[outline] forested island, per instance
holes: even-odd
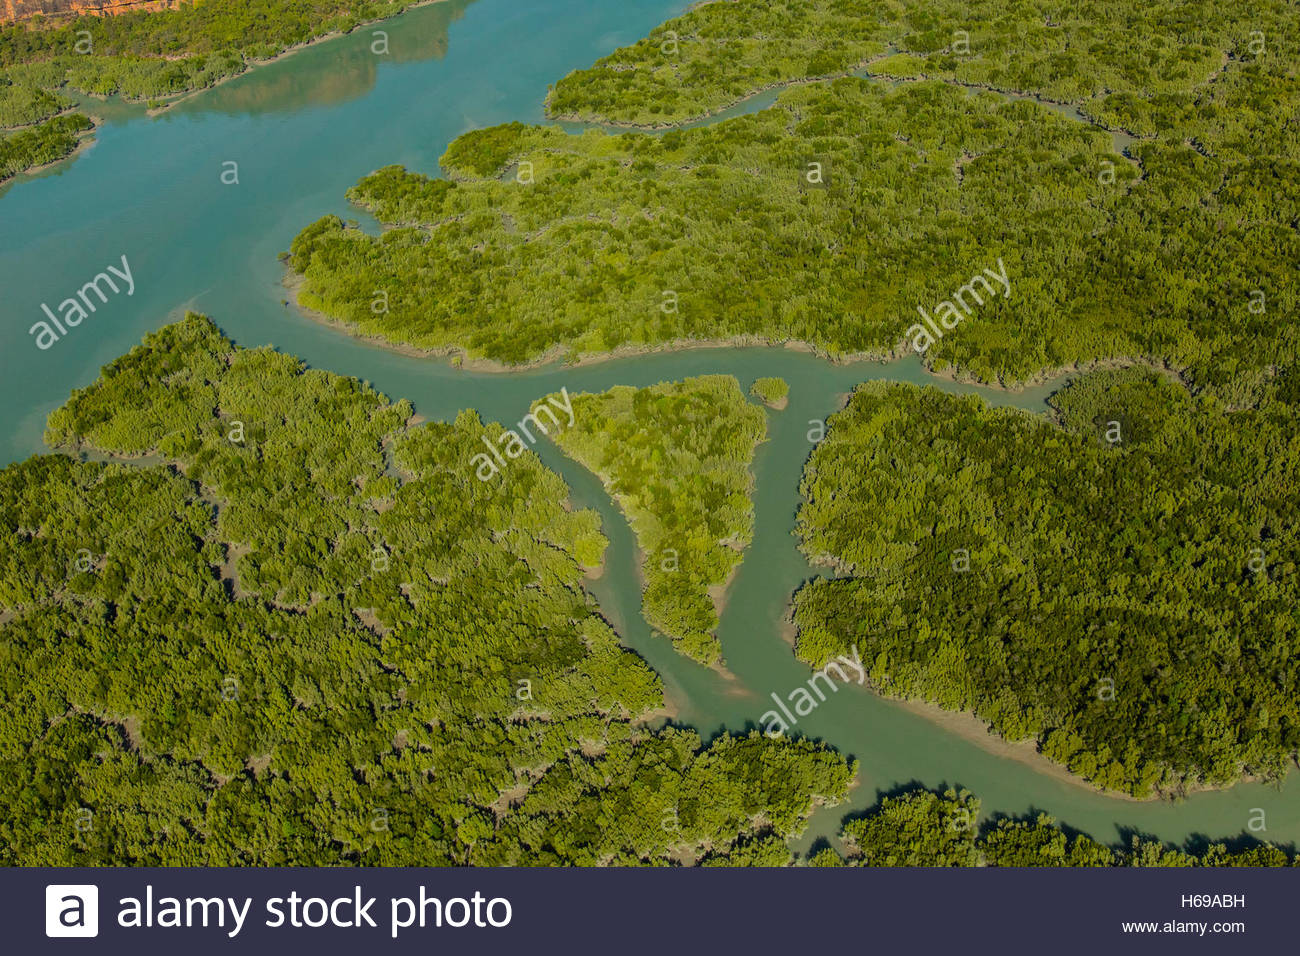
[[[762,844],[770,857],[817,804],[843,798],[855,766],[812,742],[723,734],[707,744],[691,731],[645,724],[664,704],[659,678],[619,641],[580,586],[584,565],[598,561],[605,544],[595,513],[567,509],[565,484],[529,452],[513,462],[510,482],[481,483],[471,464],[484,436],[498,429],[468,411],[451,423],[412,424],[410,406],[270,350],[234,348],[206,318],[192,316],[153,334],[50,417],[47,441],[71,454],[42,455],[0,471],[0,648],[5,674],[0,724],[0,861],[7,865],[388,865],[718,862]],[[92,449],[114,463],[77,461]]]
[[[1234,783],[1245,775],[1279,778],[1292,766],[1300,740],[1300,687],[1297,683],[1300,530],[1293,517],[1300,478],[1300,378],[1294,365],[1270,380],[1254,407],[1232,409],[1210,393],[1191,394],[1182,382],[1144,368],[1092,371],[1055,396],[1059,422],[911,385],[872,383],[859,387],[810,458],[801,489],[807,500],[798,517],[802,546],[813,560],[834,565],[840,577],[814,580],[796,595],[797,653],[815,666],[856,644],[877,690],[975,713],[1005,738],[1035,740],[1043,753],[1099,786],[1140,796]]]
[[[783,379],[776,377],[760,377],[751,385],[750,394],[775,410],[782,410],[788,405],[789,385]]]
[[[566,453],[597,475],[624,510],[639,544],[644,582],[643,613],[650,625],[672,638],[677,649],[708,665],[721,659],[715,634],[725,587],[752,539],[754,520],[750,466],[756,446],[767,437],[764,413],[746,400],[733,376],[707,376],[638,389],[621,385],[601,395],[573,395],[574,425],[554,432],[553,439]]]
[[[424,0],[369,0],[361,4],[337,0],[207,0],[183,3],[171,9],[142,9],[105,16],[89,14],[55,18],[39,17],[0,25],[0,182],[20,172],[57,161],[73,152],[94,122],[75,108],[69,93],[99,97],[117,95],[129,100],[161,103],[171,97],[203,89],[244,71],[254,62],[270,59],[292,48],[332,34],[349,32],[364,23],[392,16]]]

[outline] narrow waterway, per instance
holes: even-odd
[[[604,575],[590,589],[626,641],[661,673],[678,720],[706,735],[756,725],[775,692],[783,695],[809,677],[786,641],[782,623],[791,593],[815,573],[798,552],[793,533],[800,473],[811,448],[808,430],[838,408],[856,383],[880,377],[981,394],[989,401],[1041,411],[1047,388],[1017,394],[962,386],[928,376],[915,361],[832,365],[808,354],[782,349],[702,349],[629,358],[573,368],[557,366],[513,374],[478,374],[368,346],[287,308],[278,256],[302,227],[329,212],[358,219],[343,194],[359,177],[395,162],[432,174],[449,140],[468,129],[514,120],[540,121],[547,85],[682,11],[684,0],[541,0],[524,6],[508,0],[446,0],[377,26],[390,36],[390,56],[374,56],[370,28],[307,49],[148,118],[139,107],[104,103],[96,144],[69,164],[11,186],[0,199],[0,461],[40,452],[44,419],[72,390],[94,381],[100,367],[188,308],[207,312],[242,346],[272,345],[317,367],[362,378],[394,397],[408,397],[425,417],[447,419],[469,406],[490,420],[517,421],[533,399],[554,390],[599,391],[617,384],[645,385],[703,373],[733,373],[745,389],[758,376],[779,375],[792,385],[789,408],[768,414],[770,437],[756,458],[756,535],[728,594],[720,632],[730,678],[686,660],[650,632],[641,617],[634,542],[626,523],[595,478],[544,445],[538,452],[570,482],[576,502],[599,510],[611,541]],[[835,832],[843,816],[904,785],[967,787],[981,797],[985,814],[1049,812],[1065,824],[1112,843],[1134,830],[1179,843],[1197,836],[1224,838],[1244,833],[1253,808],[1265,809],[1269,839],[1300,843],[1300,787],[1294,774],[1282,789],[1250,784],[1177,802],[1134,803],[1097,793],[943,729],[930,719],[857,689],[845,689],[800,722],[797,730],[861,761],[860,779],[849,806],[819,813],[800,845]],[[125,254],[137,283],[133,294],[105,305],[46,353],[37,350],[28,331],[44,302],[54,305]],[[728,114],[762,108],[777,94],[757,95]],[[239,185],[221,183],[226,162],[239,163]]]

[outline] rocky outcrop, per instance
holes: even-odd
[[[108,15],[137,10],[153,10],[171,8],[178,5],[178,0],[0,0],[0,22],[8,22],[25,19],[39,15],[51,16]]]

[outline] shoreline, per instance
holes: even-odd
[[[1094,371],[1142,366],[1166,376],[1187,388],[1187,382],[1181,370],[1164,359],[1158,359],[1147,356],[1112,356],[1103,358],[1076,361],[1052,368],[1041,369],[1024,379],[1007,384],[1002,378],[994,382],[985,381],[962,367],[949,363],[940,370],[922,362],[928,374],[957,384],[987,388],[994,388],[1011,393],[1022,393],[1028,389],[1051,385],[1059,379],[1068,380]]]
[[[750,459],[745,469],[748,480],[746,495],[749,504],[751,525],[749,541],[736,542],[732,539],[720,540],[719,545],[735,552],[736,560],[723,581],[708,586],[706,593],[714,607],[718,620],[713,635],[721,651],[721,639],[716,632],[720,630],[722,620],[730,599],[730,590],[739,573],[747,554],[751,550],[756,526],[756,511],[755,494],[757,487],[757,476],[753,470],[759,447],[771,441],[770,427],[765,414],[763,424],[763,434],[750,449]],[[737,386],[743,390],[741,383],[737,379]]]
[[[1132,804],[1175,804],[1200,793],[1224,793],[1240,785],[1274,782],[1257,774],[1244,773],[1228,784],[1210,784],[1200,781],[1182,780],[1173,790],[1155,786],[1150,796],[1138,797],[1127,792],[1098,786],[1042,753],[1035,738],[1011,740],[1001,735],[989,722],[968,710],[951,710],[921,698],[899,696],[884,692],[868,681],[859,690],[928,722],[943,732],[972,744],[993,757],[1012,760],[1040,775],[1094,795]],[[789,644],[798,661],[811,669],[813,665],[796,655],[798,631],[793,618],[792,602],[781,622],[779,637]],[[1287,773],[1300,767],[1300,761],[1293,754]]]
[[[647,133],[666,132],[705,122],[741,105],[749,100],[772,91],[832,81],[857,75],[873,63],[894,55],[890,50],[867,58],[848,70],[824,75],[775,81],[750,91],[722,106],[674,122],[644,123],[620,122],[598,117],[588,117],[575,113],[558,114],[551,111],[553,90],[549,91],[543,103],[543,115],[547,120],[560,123],[572,123],[600,127],[627,132],[643,132]],[[705,0],[697,6],[716,0]]]
[[[363,331],[354,323],[330,315],[302,304],[299,295],[306,280],[304,275],[287,266],[281,284],[291,295],[290,304],[308,320],[344,333],[353,339],[376,348],[420,359],[446,359],[451,363],[459,359],[458,370],[483,374],[508,375],[539,371],[551,366],[577,368],[653,354],[703,349],[766,348],[782,348],[814,355],[832,364],[843,365],[874,361],[884,364],[897,359],[896,350],[837,354],[807,341],[749,334],[723,338],[695,339],[676,339],[654,344],[622,345],[606,351],[581,353],[575,357],[568,346],[556,345],[524,363],[509,364],[493,359],[470,355],[462,345],[422,346],[393,340],[381,334]]]
[[[1037,92],[1004,87],[988,83],[973,83],[953,77],[923,73],[908,75],[874,72],[869,69],[872,65],[899,55],[910,55],[891,46],[886,51],[869,57],[848,70],[823,75],[780,80],[749,90],[722,106],[671,122],[642,123],[614,121],[607,118],[576,113],[554,113],[551,109],[553,90],[548,92],[543,104],[543,115],[548,121],[587,125],[625,132],[659,133],[701,124],[764,94],[816,83],[825,83],[853,76],[864,79],[899,85],[909,83],[936,82],[974,92],[988,92],[1013,100],[1029,100],[1047,108],[1075,110],[1079,115],[1069,118],[1102,132],[1136,141],[1153,140],[1153,134],[1140,134],[1124,128],[1107,126],[1084,109],[1096,96],[1074,101],[1054,99]],[[1119,154],[1140,166],[1139,162],[1120,149]]]
[[[708,665],[677,647],[677,639],[647,616],[644,604],[645,593],[648,583],[645,572],[645,566],[649,555],[643,547],[626,508],[626,499],[624,495],[614,493],[602,477],[591,471],[600,481],[607,496],[622,516],[632,534],[633,541],[636,581],[641,601],[639,615],[642,621],[650,630],[652,638],[658,637],[668,641],[674,653],[714,672],[731,685],[739,684],[739,679],[727,666],[721,652],[721,643],[715,629],[709,633],[718,649],[718,659]],[[730,583],[739,567],[739,561],[728,575],[726,585]],[[719,586],[715,585],[709,587],[707,595],[713,601],[714,589]],[[583,468],[588,466],[571,458]],[[718,611],[719,623],[722,614]]]
[[[425,347],[392,340],[378,333],[362,332],[355,324],[301,304],[298,297],[306,277],[287,266],[281,284],[291,295],[288,303],[307,320],[341,332],[370,347],[425,360],[446,360],[458,370],[481,374],[508,375],[563,368],[579,368],[648,355],[710,349],[773,348],[809,354],[837,367],[874,362],[886,366],[904,359],[911,351],[902,343],[888,350],[838,353],[806,340],[747,334],[726,338],[676,339],[654,344],[622,345],[608,351],[583,353],[575,359],[566,346],[554,346],[528,362],[511,365],[492,359],[470,356],[462,346]],[[923,358],[921,364],[925,374],[959,384],[1019,395],[1032,388],[1054,385],[1062,388],[1068,379],[1099,368],[1120,368],[1143,365],[1184,381],[1178,368],[1165,361],[1143,356],[1113,356],[1094,360],[1081,360],[1054,367],[1041,369],[1022,380],[984,379],[961,366],[951,363],[937,370]]]
[[[1028,767],[1036,773],[1095,794],[1131,803],[1147,803],[1169,799],[1174,795],[1165,795],[1157,790],[1151,797],[1139,798],[1125,792],[1098,787],[1042,754],[1035,739],[1011,741],[995,732],[990,724],[970,711],[951,711],[923,700],[890,696],[868,687],[868,691],[883,700],[927,721],[946,733],[973,744],[993,756],[1012,760]]]
[[[868,683],[860,690],[929,722],[942,731],[972,744],[994,757],[1014,760],[1038,774],[1092,794],[1136,804],[1175,803],[1200,793],[1226,792],[1241,784],[1271,782],[1256,774],[1244,774],[1226,785],[1184,781],[1171,791],[1157,786],[1149,797],[1138,797],[1126,792],[1097,786],[1040,752],[1036,738],[1012,741],[998,733],[990,723],[969,710],[950,710],[921,698],[891,695]],[[164,459],[150,452],[130,454],[111,453],[79,441],[72,445],[49,445],[51,452],[75,459],[138,467],[168,466],[184,476],[183,462]],[[798,629],[794,619],[794,596],[790,598],[778,624],[778,639],[790,646],[792,655],[804,665],[813,666],[797,656]],[[731,685],[725,692],[734,697],[753,694],[721,660],[705,666]],[[664,704],[639,719],[645,722],[655,719],[677,720],[682,711],[665,697]],[[643,595],[645,552],[637,545],[635,550],[636,574]],[[584,568],[584,583],[602,578],[608,566],[604,560],[594,568]],[[602,613],[600,617],[617,634],[624,649],[642,656],[623,641],[618,628]],[[639,614],[654,636],[672,639],[645,618],[644,610]],[[223,568],[238,558],[229,552],[242,546],[228,542],[228,551]],[[621,496],[608,495],[627,521]],[[730,586],[740,568],[738,562],[725,583]],[[0,617],[1,626],[17,616],[17,611]],[[1293,757],[1288,772],[1300,766],[1299,762]]]
[[[994,757],[1009,759],[1026,766],[1035,773],[1096,795],[1136,804],[1175,803],[1200,793],[1226,792],[1241,784],[1268,783],[1269,779],[1256,774],[1243,773],[1231,783],[1215,785],[1183,778],[1172,790],[1156,785],[1149,797],[1137,797],[1127,792],[1098,786],[1041,752],[1036,738],[1010,740],[999,733],[990,723],[970,710],[950,710],[923,698],[902,696],[885,692],[868,681],[860,689],[873,696],[925,720],[944,732],[973,744]],[[799,629],[794,617],[797,591],[790,597],[778,626],[778,639],[788,644],[796,660],[813,670],[813,665],[798,655]],[[852,576],[853,569],[838,567],[839,563],[826,555],[804,555],[811,566],[831,568],[839,577]],[[1292,754],[1290,770],[1300,768],[1300,759]]]
[[[65,155],[46,163],[26,168],[0,180],[0,190],[27,177],[35,177],[75,158],[96,144],[96,135],[104,120],[93,114],[81,112],[92,124],[92,128],[77,133],[77,142],[73,149]],[[24,126],[0,128],[6,138],[14,133],[35,128],[48,121],[58,117],[79,112],[78,107],[70,107],[50,117]]]
[[[176,105],[215,89],[228,82],[289,57],[309,47],[332,40],[347,36],[367,26],[392,20],[414,9],[443,2],[445,0],[412,0],[404,8],[388,15],[360,21],[349,31],[336,30],[293,45],[268,58],[241,58],[245,66],[244,70],[221,77],[208,86],[175,94],[173,98],[167,99],[160,107],[146,108],[146,116],[151,118],[165,112]],[[123,101],[136,105],[147,105],[151,98],[145,98]]]
[[[1190,781],[1179,784],[1177,789],[1167,790],[1157,786],[1149,797],[1137,797],[1127,792],[1100,787],[1041,753],[1034,738],[1014,742],[1002,736],[986,721],[970,711],[951,711],[921,699],[896,697],[869,688],[869,692],[884,700],[926,720],[948,733],[974,744],[993,756],[1011,759],[1028,767],[1036,773],[1071,785],[1097,795],[1134,804],[1176,803],[1199,793],[1226,792],[1241,784],[1268,783],[1267,779],[1255,774],[1243,774],[1229,784],[1218,785]]]
[[[90,129],[78,134],[76,146],[65,155],[46,163],[26,168],[0,180],[0,187],[18,182],[22,177],[35,177],[64,163],[71,161],[94,146],[97,141],[95,135],[99,128],[99,123],[94,117],[88,117],[95,125]]]
[[[634,567],[641,604],[638,615],[643,623],[649,628],[652,638],[658,637],[668,641],[671,645],[674,653],[714,672],[730,684],[739,684],[739,679],[726,665],[722,657],[720,640],[715,632],[710,632],[719,649],[719,658],[709,665],[686,654],[677,647],[675,638],[657,625],[645,614],[644,599],[646,587],[645,564],[648,556],[640,541],[627,510],[625,496],[613,492],[605,479],[553,442],[554,446],[570,461],[586,470],[600,481],[606,496],[622,516],[632,534]],[[725,608],[725,590],[735,578],[741,562],[737,561],[723,584],[710,586],[707,596],[713,601],[715,589],[722,587],[722,603]],[[600,581],[608,568],[607,552],[593,574],[590,570],[584,577],[584,582]],[[620,633],[620,643],[624,636],[607,620],[616,633]],[[721,621],[721,609],[717,613]]]
[[[360,21],[349,31],[336,30],[290,46],[272,57],[261,59],[241,57],[243,69],[219,78],[209,85],[169,96],[165,94],[156,97],[122,98],[122,102],[137,107],[144,107],[144,117],[155,118],[175,106],[215,89],[232,80],[291,56],[309,47],[346,36],[367,26],[391,20],[417,8],[444,2],[444,0],[413,0],[402,9],[386,16]],[[82,140],[75,149],[66,155],[43,165],[22,170],[5,179],[0,179],[0,187],[16,182],[20,177],[34,175],[74,159],[87,147],[86,140],[93,140],[96,133],[106,120],[84,110],[84,103],[80,102],[61,112],[81,111],[94,125],[78,138]],[[106,103],[108,96],[80,91],[69,91],[79,97]],[[2,132],[8,134],[37,124],[25,124],[24,126],[0,128]],[[147,106],[152,101],[161,101],[162,105],[154,107]],[[163,60],[177,60],[185,57],[158,57]]]

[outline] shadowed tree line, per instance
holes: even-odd
[[[846,823],[842,834],[846,852],[844,857],[828,846],[813,853],[809,866],[1052,867],[1273,867],[1300,865],[1300,859],[1273,845],[1260,843],[1233,849],[1223,842],[1182,850],[1167,847],[1159,841],[1132,834],[1125,845],[1112,847],[1062,829],[1046,813],[1025,820],[999,819],[981,826],[978,822],[979,800],[967,791],[948,790],[941,794],[920,789],[885,796],[875,808]]]

